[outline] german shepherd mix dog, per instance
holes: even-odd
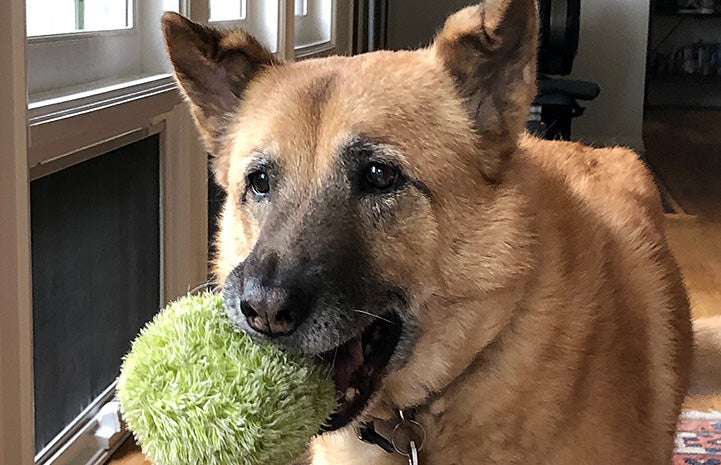
[[[415,450],[422,465],[521,464],[670,464],[676,423],[691,371],[692,337],[688,300],[679,271],[665,239],[661,204],[653,180],[635,153],[622,148],[594,149],[575,143],[542,141],[525,134],[524,128],[535,89],[538,26],[535,2],[528,0],[488,0],[452,15],[430,48],[283,63],[244,31],[220,31],[167,12],[162,21],[170,56],[206,147],[215,157],[215,178],[228,194],[222,215],[216,266],[231,317],[246,331],[290,351],[315,354],[331,363],[342,401],[326,432],[315,439],[305,459],[313,464],[358,465],[406,464]]]

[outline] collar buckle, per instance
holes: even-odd
[[[361,424],[357,431],[357,436],[361,441],[378,446],[389,453],[395,452],[410,459],[415,458],[417,464],[417,453],[422,450],[426,442],[426,434],[425,430],[421,424],[415,420],[415,412],[412,410],[404,410],[398,409],[397,414],[398,419],[391,431],[390,438],[385,437],[376,431],[374,422],[368,422]]]
[[[391,441],[376,431],[375,426],[373,422],[364,422],[357,430],[357,437],[362,441],[379,447],[389,453],[394,452],[394,447]]]

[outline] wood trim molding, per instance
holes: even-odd
[[[2,260],[0,267],[0,464],[29,465],[34,463],[34,435],[32,349],[32,325],[29,211],[29,184],[27,158],[27,101],[25,59],[25,2],[21,0],[0,0],[0,10],[5,18],[4,27],[0,28],[0,74],[4,78],[0,88],[0,141],[0,230],[0,256]]]
[[[146,127],[155,116],[171,111],[181,100],[175,84],[163,86],[153,93],[140,95],[131,95],[103,106],[94,108],[90,111],[79,111],[64,117],[30,124],[29,131],[28,165],[32,170],[42,164],[55,161],[59,158],[101,143],[116,137],[121,134]]]
[[[161,142],[161,172],[163,177],[161,194],[162,236],[162,287],[161,294],[165,302],[175,299],[207,281],[207,262],[208,258],[207,239],[207,216],[208,212],[207,187],[207,156],[200,145],[191,115],[183,103],[175,107],[173,111],[161,117],[165,122],[165,129],[162,133]]]
[[[295,0],[278,0],[278,23],[277,27],[278,32],[277,37],[278,43],[276,54],[287,61],[294,61],[296,56],[295,53]]]

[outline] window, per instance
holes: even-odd
[[[57,108],[58,99],[94,91],[97,95],[110,86],[135,85],[133,92],[159,85],[172,84],[170,64],[166,56],[159,20],[164,11],[198,12],[192,19],[210,22],[223,27],[241,27],[254,35],[272,51],[286,58],[316,54],[347,53],[349,33],[349,2],[334,0],[293,0],[262,1],[229,0],[26,0],[28,45],[27,54],[29,98],[33,114],[52,114]],[[285,17],[286,8],[295,13],[294,17]],[[294,35],[288,38],[283,33],[294,29]],[[63,104],[59,108],[64,111],[69,105]],[[189,4],[189,9],[183,10],[180,6]]]
[[[210,22],[225,21],[242,20],[246,18],[246,0],[210,0],[209,7],[209,18]]]
[[[264,45],[274,53],[285,54],[281,46],[280,33],[283,29],[281,10],[282,1],[234,0],[208,0],[208,21],[212,24],[226,28],[241,28],[254,35]],[[201,21],[203,18],[195,18]]]
[[[132,2],[128,0],[92,0],[88,2],[84,0],[26,0],[27,35],[30,37],[63,34],[84,31],[97,31],[118,30],[132,27]]]
[[[350,27],[350,2],[335,0],[296,0],[295,4],[294,45],[296,57],[304,57],[322,55],[349,53]]]
[[[310,50],[325,45],[331,45],[333,11],[333,4],[332,0],[300,0],[296,3],[295,22],[295,44],[297,50]]]
[[[27,56],[29,101],[34,112],[52,113],[55,109],[51,103],[62,97],[92,90],[96,91],[111,86],[153,76],[170,84],[170,64],[166,57],[159,23],[162,12],[168,10],[179,11],[179,0],[26,0],[27,30],[28,37]],[[156,83],[145,83],[146,88]]]
[[[308,14],[308,0],[296,0],[295,3],[295,15],[296,17],[300,16],[304,16]]]

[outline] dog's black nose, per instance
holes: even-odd
[[[289,293],[284,289],[276,287],[268,287],[262,286],[255,282],[246,283],[240,298],[240,309],[252,329],[262,334],[270,337],[290,334],[296,329],[298,321],[290,307]]]
[[[263,253],[254,251],[228,275],[224,283],[223,290],[229,314],[242,329],[269,337],[276,337],[288,335],[294,332],[309,315],[313,300],[309,291],[312,287],[305,277],[306,267],[291,266],[282,260],[277,253],[269,252]]]

